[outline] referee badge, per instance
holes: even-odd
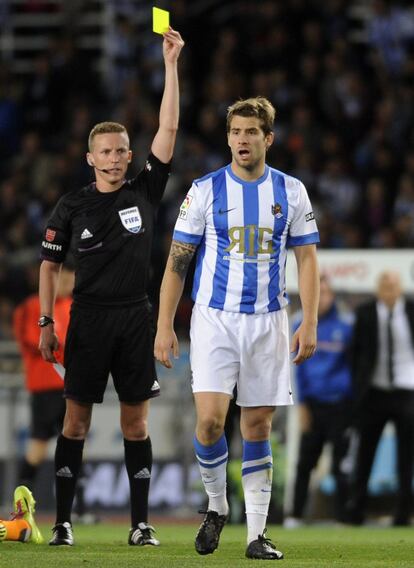
[[[123,226],[130,232],[135,234],[139,232],[142,226],[142,219],[141,215],[137,206],[136,206],[125,209],[118,211]]]

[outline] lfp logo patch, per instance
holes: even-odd
[[[188,211],[190,207],[192,200],[192,196],[187,194],[182,203],[181,208],[180,206],[179,218],[183,220],[186,220],[188,215]]]
[[[139,210],[137,206],[126,209],[118,211],[123,226],[130,232],[135,234],[139,232],[142,226],[142,218],[140,214]]]

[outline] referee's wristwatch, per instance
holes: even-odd
[[[45,316],[41,316],[38,321],[38,326],[42,328],[48,326],[49,324],[53,324],[55,323],[53,318],[43,315]]]

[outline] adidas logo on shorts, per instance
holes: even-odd
[[[159,390],[160,388],[159,384],[157,380],[155,380],[151,388],[151,391]]]
[[[67,466],[65,466],[57,471],[56,474],[57,477],[61,477],[72,478],[73,476],[73,475],[69,467]]]

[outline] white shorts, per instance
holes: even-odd
[[[289,328],[287,314],[285,309],[264,314],[247,314],[223,311],[195,303],[192,314],[190,333],[191,342],[190,355],[193,392],[218,392],[232,395],[235,386],[237,386],[237,405],[244,407],[293,405],[290,372]]]

